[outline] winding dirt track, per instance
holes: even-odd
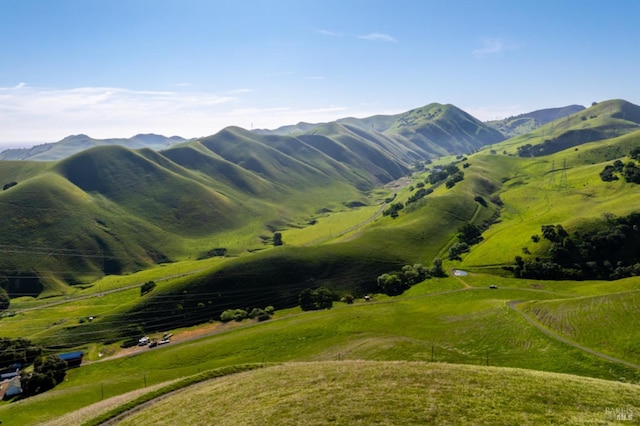
[[[640,365],[629,362],[594,350],[579,344],[545,327],[527,314],[518,308],[517,304],[523,302],[518,300],[508,301],[508,307],[518,313],[530,324],[547,335],[561,342],[586,352],[590,354],[608,361],[621,364],[631,368],[640,369]]]
[[[629,362],[591,349],[567,338],[558,333],[547,328],[530,316],[516,306],[524,301],[518,300],[512,300],[507,303],[508,307],[519,314],[530,324],[551,338],[600,358],[608,361],[624,365],[631,368],[640,369],[640,365]],[[452,269],[451,274],[467,288],[472,288],[469,284],[465,282],[462,276],[454,274]]]

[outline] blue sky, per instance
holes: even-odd
[[[320,122],[350,116],[398,113],[433,102],[452,103],[480,119],[490,120],[537,109],[621,98],[640,105],[640,24],[640,1],[511,0],[507,1],[421,0],[361,1],[307,0],[285,1],[153,0],[0,0],[0,146],[19,145],[57,141],[70,134],[84,133],[97,138],[128,137],[141,132],[192,137],[210,135],[229,125],[258,128],[272,128],[301,121]]]

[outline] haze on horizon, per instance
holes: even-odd
[[[541,109],[619,98],[640,104],[640,85],[636,84],[640,58],[634,54],[640,30],[636,23],[640,3],[630,0],[614,2],[545,1],[401,0],[377,2],[355,1],[223,1],[189,0],[178,2],[149,0],[96,2],[61,0],[54,2],[24,0],[0,3],[0,79],[0,148],[54,142],[72,134],[84,133],[96,138],[130,137],[139,133],[154,133],[188,138],[209,135],[231,124],[247,128],[272,128],[300,122],[325,122],[348,116],[362,117],[398,113],[433,102],[451,103],[484,121]]]

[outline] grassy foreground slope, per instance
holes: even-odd
[[[285,364],[224,377],[192,386],[166,399],[161,400],[121,421],[120,425],[197,424],[204,418],[214,425],[251,425],[274,424],[282,425],[371,424],[393,425],[424,424],[517,424],[522,425],[603,423],[615,419],[615,409],[634,407],[640,397],[640,386],[565,375],[514,369],[410,362],[348,361]]]

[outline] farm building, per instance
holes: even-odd
[[[69,368],[76,367],[80,366],[81,364],[84,353],[81,351],[76,351],[74,352],[64,353],[56,355],[61,359],[64,360]]]
[[[22,388],[20,378],[20,376],[16,376],[1,383],[0,384],[0,399],[8,399],[13,397],[22,393]]]

